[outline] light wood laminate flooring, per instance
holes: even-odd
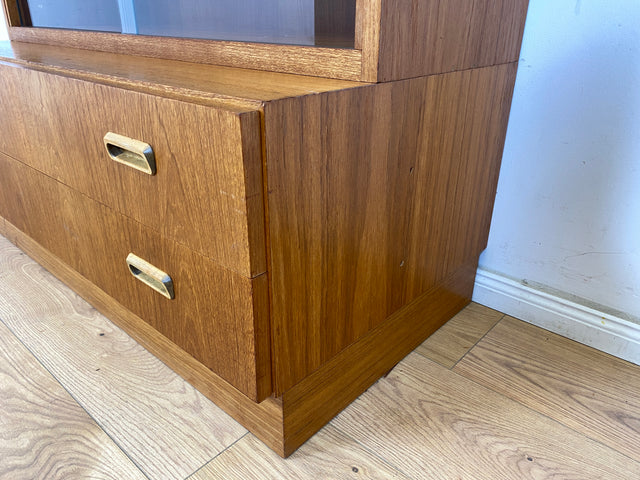
[[[508,479],[640,479],[640,368],[479,305],[471,304],[368,390],[287,460],[280,459],[242,427],[13,245],[0,236],[0,479],[225,479]]]

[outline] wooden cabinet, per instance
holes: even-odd
[[[356,1],[354,49],[180,39],[25,27],[16,15],[18,2],[5,1],[13,41],[0,47],[0,230],[282,455],[288,455],[469,301],[479,254],[486,245],[515,76],[527,1]],[[156,167],[145,172],[127,165],[137,150],[140,141]],[[331,14],[330,2],[315,2],[316,21]],[[113,133],[131,141],[105,148],[105,136]],[[171,295],[158,293],[163,283],[171,286]],[[132,254],[143,263],[128,265]]]

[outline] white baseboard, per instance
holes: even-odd
[[[478,269],[473,296],[473,301],[576,341],[636,364],[640,365],[640,325],[604,312],[594,309],[531,287],[507,277],[482,269]]]

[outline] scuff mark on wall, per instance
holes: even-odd
[[[563,260],[565,262],[569,259],[574,258],[581,257],[589,255],[627,255],[630,253],[628,252],[604,252],[594,251],[591,251],[587,252],[565,256]]]

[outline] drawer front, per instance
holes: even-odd
[[[265,272],[265,254],[260,115],[258,111],[238,112],[184,102],[7,65],[0,65],[0,151],[13,157],[170,238],[243,275],[253,277]],[[149,144],[153,151],[157,172],[151,175],[112,160],[102,139],[110,132]]]
[[[269,395],[271,390],[268,326],[268,294],[266,274],[250,279],[221,267],[199,254],[118,213],[80,193],[15,160],[0,153],[0,215],[62,260],[224,379],[257,402]],[[175,298],[171,300],[150,288],[130,273],[126,260],[131,252],[168,274],[172,280]]]

